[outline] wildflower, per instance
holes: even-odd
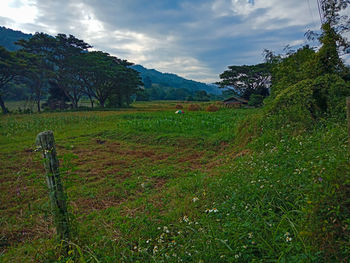
[[[292,240],[292,238],[288,236],[287,238],[286,236],[286,242],[291,242]]]
[[[239,254],[236,254],[235,257],[237,259],[240,257]]]
[[[152,239],[149,239],[145,242],[148,244],[151,240]]]
[[[192,202],[195,202],[199,200],[199,198],[198,197],[194,197],[192,200]]]
[[[165,227],[164,225],[163,230],[165,233],[169,233],[170,232],[166,226]]]
[[[248,238],[251,239],[253,235],[254,234],[250,232],[249,234],[248,232]]]
[[[183,221],[187,223],[188,221],[189,223],[189,219],[186,215],[183,217]]]
[[[153,254],[156,254],[158,251],[158,246],[154,246],[153,250]]]

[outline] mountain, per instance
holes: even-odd
[[[5,27],[0,26],[0,46],[2,46],[11,51],[14,51],[20,49],[18,48],[21,48],[13,43],[21,39],[28,39],[33,36],[30,34],[26,34],[20,31],[16,31]]]
[[[139,72],[144,82],[147,77],[151,80],[152,84],[157,84],[164,87],[181,88],[187,89],[191,92],[199,91],[200,90],[204,90],[208,93],[214,94],[216,95],[221,94],[221,90],[217,86],[212,84],[210,85],[203,83],[190,80],[183,78],[175,74],[169,73],[163,73],[158,71],[154,69],[148,69],[140,65],[134,65],[130,67]]]
[[[144,80],[148,77],[153,84],[157,84],[161,87],[165,87],[180,88],[186,89],[192,93],[199,90],[204,90],[208,93],[214,94],[216,95],[221,94],[221,90],[215,85],[207,85],[207,84],[186,79],[170,73],[163,73],[158,71],[154,69],[148,69],[140,65],[134,65],[130,67],[139,72],[143,80]],[[6,48],[11,51],[19,50],[17,49],[21,48],[13,43],[21,39],[28,39],[33,36],[30,34],[26,34],[20,31],[16,31],[5,27],[0,27],[0,45]]]

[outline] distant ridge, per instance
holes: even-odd
[[[134,65],[130,67],[139,72],[143,80],[147,77],[149,77],[153,84],[158,84],[161,86],[176,88],[184,88],[192,92],[198,91],[200,90],[204,90],[208,93],[214,94],[216,95],[221,94],[221,90],[215,85],[210,85],[203,83],[183,78],[175,74],[171,73],[163,73],[158,71],[154,69],[148,69],[140,65]]]
[[[21,48],[13,43],[21,39],[28,39],[32,37],[32,35],[30,34],[26,34],[20,31],[13,30],[2,26],[0,26],[0,46],[2,46],[11,51],[14,51],[20,49],[18,48]]]

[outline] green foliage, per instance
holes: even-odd
[[[0,46],[0,104],[3,113],[9,113],[4,103],[2,96],[4,96],[7,91],[6,89],[8,84],[15,79],[15,77],[25,74],[28,70],[28,64],[29,56],[27,53],[19,51],[20,52],[11,52]]]
[[[322,45],[321,49],[317,53],[317,58],[316,62],[317,72],[318,75],[329,74],[341,74],[344,70],[344,65],[338,53],[337,46],[337,42],[342,38],[331,26],[327,23],[322,25],[322,33],[319,40]]]
[[[265,97],[259,94],[251,94],[250,98],[249,99],[248,105],[250,106],[254,106],[257,107],[262,106],[264,98]]]
[[[273,74],[272,79],[271,98],[266,101],[268,111],[273,114],[286,114],[286,120],[295,121],[301,120],[306,123],[328,115],[345,118],[345,97],[350,95],[350,82],[347,80],[348,70],[344,65],[337,52],[336,42],[338,36],[329,24],[324,24],[322,28],[323,32],[320,38],[321,48],[316,52],[306,46],[282,59],[282,58],[272,60],[272,70]]]
[[[285,58],[281,59],[276,59],[272,62],[271,66],[272,70],[272,76],[271,97],[274,97],[289,86],[298,83],[298,82],[309,78],[313,78],[315,75],[314,71],[315,67],[313,64],[315,60],[315,51],[308,46],[304,46],[304,47],[291,54]]]
[[[228,66],[229,69],[223,72],[220,76],[221,81],[216,83],[223,88],[231,87],[231,89],[240,94],[243,98],[248,99],[250,98],[251,94],[257,94],[261,95],[265,97],[268,95],[268,89],[270,82],[270,64],[266,63],[259,64],[250,66],[246,65],[240,66]]]

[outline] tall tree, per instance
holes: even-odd
[[[227,70],[223,72],[220,76],[221,81],[216,83],[222,88],[227,88],[232,89],[238,93],[244,98],[249,99],[251,94],[259,94],[267,97],[271,77],[269,65],[266,62],[261,64],[249,66],[248,65],[238,66],[229,66]]]
[[[55,39],[55,44],[52,55],[52,59],[55,64],[56,68],[56,75],[57,83],[72,103],[73,108],[78,108],[78,103],[83,93],[83,87],[79,78],[77,74],[77,67],[81,66],[77,61],[77,59],[81,53],[88,52],[88,49],[93,47],[83,41],[78,39],[72,35],[58,34]]]
[[[4,114],[9,112],[5,105],[3,97],[5,95],[7,83],[8,84],[17,76],[22,75],[27,66],[26,61],[23,57],[25,55],[21,52],[11,52],[0,46],[0,106]]]
[[[27,40],[20,40],[15,43],[20,46],[21,46],[23,50],[29,53],[34,54],[38,57],[34,58],[31,58],[30,64],[32,68],[26,72],[25,77],[27,81],[26,82],[31,89],[35,96],[35,100],[37,104],[37,109],[39,113],[40,110],[41,99],[45,92],[45,88],[48,87],[48,83],[50,79],[54,77],[52,58],[52,53],[54,49],[56,43],[55,38],[44,33],[36,33],[35,35]]]

